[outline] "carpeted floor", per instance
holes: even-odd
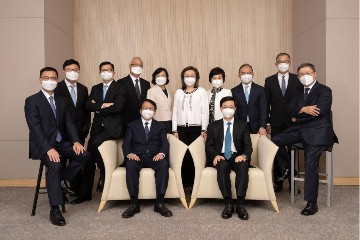
[[[194,207],[189,210],[184,209],[179,199],[167,199],[167,205],[173,212],[174,216],[170,218],[165,218],[153,212],[153,200],[141,200],[141,212],[130,219],[121,218],[122,212],[128,207],[129,201],[109,201],[104,210],[98,215],[97,210],[100,197],[100,193],[94,193],[94,200],[78,205],[66,205],[67,211],[64,215],[68,225],[61,227],[54,226],[49,221],[49,209],[47,195],[40,195],[36,215],[30,217],[34,188],[22,188],[6,187],[0,188],[0,239],[130,239],[134,240],[141,239],[275,239],[359,239],[359,186],[335,186],[331,209],[326,207],[326,186],[320,186],[319,211],[316,215],[308,217],[303,216],[299,214],[305,204],[302,195],[296,197],[295,205],[290,203],[290,193],[287,189],[276,195],[281,214],[276,214],[272,208],[271,203],[266,201],[247,201],[247,207],[250,217],[249,221],[241,221],[235,213],[231,219],[223,220],[220,216],[223,206],[223,201],[212,199],[199,199]]]

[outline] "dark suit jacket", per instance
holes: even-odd
[[[265,79],[265,89],[267,101],[267,117],[268,117],[267,121],[272,127],[276,127],[280,128],[280,127],[284,126],[288,127],[292,125],[291,118],[287,112],[287,107],[295,92],[297,88],[301,87],[302,89],[303,85],[300,82],[295,74],[289,73],[288,85],[284,97],[282,94],[278,79],[278,75],[277,73],[271,76],[270,76]]]
[[[224,141],[224,120],[220,119],[213,122],[209,124],[207,131],[207,136],[205,145],[205,149],[207,158],[207,166],[213,166],[213,161],[216,156],[222,154],[222,148]],[[233,133],[232,135],[234,144],[238,155],[246,154],[247,160],[250,164],[252,151],[253,151],[250,137],[250,133],[247,124],[244,122],[235,118],[233,128]]]
[[[79,136],[83,144],[85,139],[88,135],[91,123],[91,112],[86,110],[85,106],[88,96],[88,88],[78,82],[77,83],[77,101],[75,106],[73,102],[69,91],[64,80],[59,83],[54,91],[56,95],[60,95],[64,97],[67,101],[67,105],[74,123],[75,123]]]
[[[139,113],[142,101],[146,99],[148,89],[150,88],[150,83],[146,80],[142,78],[138,78],[140,79],[140,91],[141,93],[140,100],[138,99],[134,84],[130,76],[130,75],[118,80],[118,82],[124,84],[126,88],[126,94],[127,92],[126,100],[123,111],[124,111],[124,123],[124,124],[126,128],[127,124],[139,118],[140,118],[140,113]]]
[[[29,157],[33,159],[39,159],[43,158],[47,151],[54,147],[55,145],[57,131],[61,132],[62,139],[66,141],[76,142],[80,142],[75,125],[72,120],[67,106],[66,99],[58,95],[54,95],[56,110],[56,119],[49,102],[41,90],[40,92],[29,97],[25,101],[25,115],[29,130]]]
[[[288,113],[290,117],[296,117],[296,121],[295,125],[285,130],[285,132],[292,131],[298,129],[300,129],[304,140],[306,144],[313,145],[333,145],[334,142],[338,142],[337,138],[332,128],[331,121],[332,92],[330,88],[317,82],[316,82],[310,91],[305,101],[303,103],[304,87],[300,88],[295,92],[294,96],[289,104],[288,109]],[[320,110],[320,114],[317,116],[312,116],[308,114],[304,113],[299,113],[300,109],[304,106],[311,106],[316,105]]]
[[[145,130],[141,118],[140,118],[128,124],[124,139],[123,146],[122,145],[124,155],[124,159],[127,160],[127,156],[131,153],[137,154],[139,156],[147,153],[152,156],[154,156],[159,153],[164,153],[166,158],[168,154],[169,149],[169,145],[166,134],[166,130],[165,126],[161,123],[153,119],[152,121],[148,138],[148,142],[146,139]]]
[[[264,88],[256,83],[252,82],[251,87],[249,98],[249,102],[247,104],[243,88],[243,84],[241,83],[237,86],[231,89],[233,97],[234,97],[237,103],[237,109],[235,115],[237,118],[247,123],[247,116],[249,116],[249,120],[252,133],[257,133],[260,127],[266,128],[267,119],[266,112],[267,105],[266,100],[266,96]]]
[[[122,115],[122,111],[124,106],[126,95],[126,90],[124,86],[120,84],[113,80],[108,89],[104,101],[103,98],[103,83],[100,83],[92,87],[90,95],[86,103],[86,109],[92,112],[95,112],[91,129],[90,137],[94,137],[101,132],[102,124],[104,125],[104,130],[114,139],[122,137],[124,133]],[[115,103],[111,106],[103,109],[101,107],[103,103]],[[95,103],[91,102],[95,100]]]

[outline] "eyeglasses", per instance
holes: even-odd
[[[310,72],[312,73],[299,73],[298,76],[301,77],[305,75],[313,75],[314,72]]]
[[[281,64],[282,63],[289,64],[291,62],[289,61],[277,61],[276,64]]]
[[[77,68],[71,69],[73,68],[65,68],[65,72],[68,72],[73,71],[79,73],[79,69]]]
[[[43,76],[45,77],[40,77],[41,80],[49,80],[49,79],[53,81],[57,81],[59,79],[56,77],[51,77]]]
[[[155,111],[155,108],[153,107],[141,107],[142,110],[148,110]]]
[[[101,69],[100,72],[112,72],[114,70],[110,68],[108,69]]]

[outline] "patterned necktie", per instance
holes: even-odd
[[[140,91],[139,84],[138,83],[139,79],[136,79],[135,82],[135,88],[138,98],[139,100],[140,98]]]
[[[282,95],[285,96],[286,88],[285,76],[283,74],[282,79],[282,83],[281,87]]]
[[[149,130],[148,125],[150,123],[146,122],[145,123],[145,131],[146,141],[148,141]]]
[[[53,99],[53,96],[51,96],[49,97],[50,103],[50,105],[52,109],[53,113],[56,119],[56,111]],[[62,138],[60,133],[57,129],[56,140],[58,142],[60,142]]]
[[[249,100],[249,94],[248,90],[249,86],[245,86],[245,96],[247,104]],[[247,122],[249,122],[249,117],[247,114]]]
[[[230,127],[232,123],[230,122],[227,123],[228,127],[227,125],[227,130],[225,136],[225,140],[224,157],[227,159],[225,160],[229,160],[230,159],[232,155],[231,148],[231,136]]]
[[[309,93],[310,89],[311,88],[305,88],[305,92],[303,98],[304,102],[305,101]]]
[[[108,90],[108,85],[104,85],[103,88],[103,101],[105,98],[106,94]]]
[[[75,91],[75,85],[73,84],[70,85],[71,89],[70,94],[73,102],[76,107],[76,105],[77,99]]]

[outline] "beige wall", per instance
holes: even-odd
[[[35,178],[39,162],[28,160],[28,130],[24,116],[24,104],[25,98],[35,93],[41,89],[38,80],[39,74],[39,70],[46,65],[56,66],[59,70],[65,58],[73,56],[73,5],[72,0],[61,1],[62,8],[58,8],[60,1],[48,0],[1,0],[0,5],[0,30],[1,34],[0,43],[0,71],[2,74],[2,81],[0,81],[0,107],[1,111],[0,118],[0,161],[3,165],[0,169],[0,179]],[[69,19],[64,22],[64,18]]]
[[[343,1],[333,0],[305,0],[303,1],[294,1],[294,68],[303,62],[310,62],[316,65],[318,76],[318,80],[331,88],[333,92],[333,107],[334,128],[341,144],[334,146],[334,176],[339,178],[346,177],[359,177],[359,0],[347,0]]]

